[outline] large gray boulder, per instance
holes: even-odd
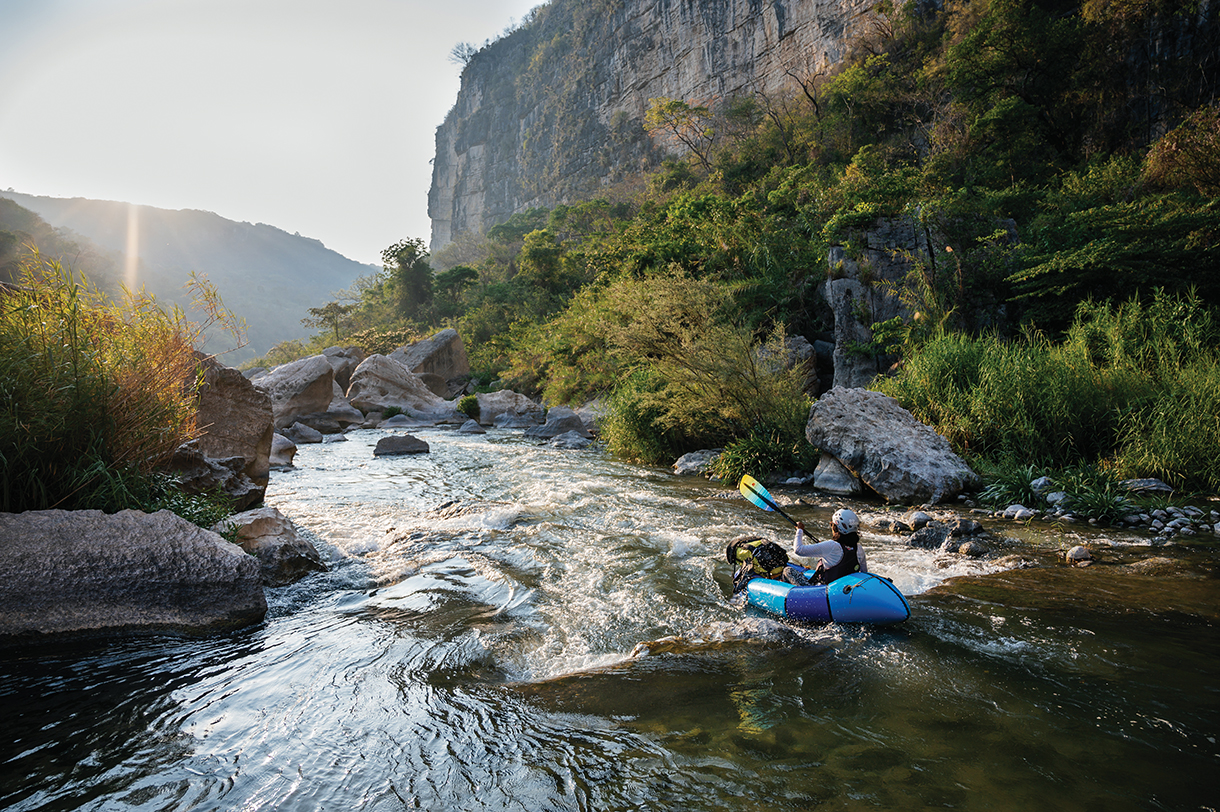
[[[270,396],[273,412],[275,429],[280,429],[290,426],[304,416],[321,412],[326,412],[333,398],[333,368],[324,355],[318,355],[284,364],[255,379],[254,384]]]
[[[363,350],[356,346],[344,347],[332,346],[323,350],[322,354],[332,367],[335,381],[341,389],[340,395],[345,392],[350,383],[351,375],[359,364],[366,356]]]
[[[261,621],[267,610],[257,560],[211,531],[202,529],[166,510],[151,514],[129,510],[109,515],[96,510],[76,511],[49,510],[0,515],[0,538],[4,538],[4,555],[0,557],[0,643],[34,642],[54,635],[87,636],[98,634],[158,631],[196,633],[226,630]]]
[[[813,488],[836,495],[845,496],[854,496],[859,494],[864,490],[859,478],[829,453],[822,453],[814,472]]]
[[[420,438],[408,434],[406,435],[393,435],[385,437],[379,439],[374,449],[374,456],[397,456],[430,453],[430,448],[428,443]]]
[[[235,514],[214,526],[213,531],[223,535],[235,533],[236,542],[245,552],[259,559],[261,583],[268,586],[280,586],[292,583],[313,572],[326,571],[327,567],[313,544],[301,536],[294,524],[275,507],[264,507]]]
[[[430,373],[446,380],[452,380],[470,374],[468,358],[462,340],[455,329],[448,328],[438,332],[426,339],[398,348],[388,355],[416,373]]]
[[[554,438],[567,433],[573,432],[584,438],[591,438],[592,434],[588,430],[583,420],[571,408],[564,406],[556,406],[547,411],[545,424],[538,426],[534,426],[526,429],[524,434],[530,437],[546,439]]]
[[[508,390],[501,390],[496,392],[476,394],[479,407],[478,419],[481,425],[509,428],[533,426],[543,424],[545,411],[542,405],[519,393]]]
[[[374,354],[362,361],[353,374],[347,397],[352,406],[364,413],[381,412],[391,407],[397,407],[416,421],[433,424],[450,422],[460,424],[468,418],[456,412],[454,404],[436,395],[409,369],[401,363],[385,355]]]
[[[805,434],[811,444],[830,455],[887,501],[900,504],[933,503],[954,497],[962,491],[978,485],[978,477],[951,449],[946,439],[916,419],[893,399],[874,391],[852,388],[835,388],[824,394],[811,408]]]
[[[274,430],[273,413],[270,397],[250,382],[240,371],[223,365],[211,358],[205,357],[200,362],[203,372],[203,382],[198,395],[197,425],[200,431],[195,445],[203,455],[211,458],[224,459],[239,456],[245,460],[241,472],[260,488],[266,488],[270,467],[269,460]]]
[[[293,460],[298,447],[292,440],[276,432],[273,437],[271,459],[271,466],[276,469],[285,469],[294,467]]]

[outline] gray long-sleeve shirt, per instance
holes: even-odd
[[[843,557],[842,547],[838,542],[831,540],[807,544],[803,543],[804,533],[803,528],[797,528],[794,540],[793,549],[794,554],[799,557],[817,559],[824,563],[825,568],[833,567],[841,561]],[[865,552],[862,544],[856,547],[860,572],[867,572],[867,566]]]

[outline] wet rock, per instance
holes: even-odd
[[[962,555],[973,558],[977,558],[987,555],[990,550],[984,545],[977,541],[971,540],[962,544],[957,548],[957,552]]]
[[[913,529],[903,521],[886,517],[879,519],[872,523],[874,528],[883,532],[896,533],[908,533]]]
[[[1027,521],[1031,519],[1036,515],[1034,511],[1020,504],[1015,504],[1007,507],[1002,513],[1002,517],[1008,519],[1016,521]]]
[[[339,443],[348,441],[348,438],[342,433],[338,434],[324,435],[323,440],[323,444]]]
[[[570,450],[575,450],[587,448],[592,444],[592,439],[576,431],[570,431],[551,439],[547,445],[556,448]]]
[[[427,442],[417,437],[408,434],[384,437],[378,440],[374,450],[374,456],[393,456],[426,453],[430,453],[430,448]]]
[[[680,476],[702,476],[710,473],[711,467],[724,449],[705,449],[684,454],[672,466],[674,474]]]
[[[951,537],[959,537],[975,535],[983,532],[983,526],[978,522],[971,519],[960,518],[949,525],[949,533]]]
[[[314,443],[321,443],[323,439],[322,433],[318,430],[303,423],[298,422],[283,430],[283,435],[293,442],[298,445]]]
[[[458,430],[459,433],[468,434],[487,434],[486,430],[475,420],[471,419],[466,421]]]
[[[1180,562],[1164,557],[1152,557],[1128,564],[1121,569],[1132,574],[1155,576],[1168,576],[1181,575],[1189,571]]]
[[[261,582],[267,586],[280,586],[292,583],[311,573],[328,570],[316,548],[300,535],[295,525],[274,507],[265,507],[236,514],[212,527],[214,532],[224,535],[235,533],[236,543],[245,551],[259,559]]]
[[[1075,566],[1087,566],[1093,563],[1096,559],[1089,549],[1081,545],[1077,545],[1065,552],[1063,556],[1065,562]]]
[[[0,515],[0,538],[4,538],[5,552],[0,558],[0,642],[13,643],[56,635],[86,635],[117,632],[168,631],[193,633],[226,630],[261,621],[267,610],[257,560],[211,531],[204,530],[166,510],[151,514],[127,509],[110,515],[96,510],[68,511],[52,510]]]
[[[273,435],[269,461],[271,469],[284,469],[293,467],[293,461],[297,448],[296,444],[281,434],[277,433]]]
[[[941,549],[948,537],[948,530],[944,527],[933,525],[928,525],[912,533],[905,541],[907,546],[931,550]]]
[[[524,433],[528,437],[547,439],[571,432],[589,439],[591,435],[586,428],[583,420],[569,407],[557,406],[548,410],[545,423],[540,426],[534,426],[526,429]]]
[[[930,515],[922,511],[912,511],[904,517],[905,522],[910,525],[913,529],[918,530],[928,525],[934,519]]]

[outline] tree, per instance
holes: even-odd
[[[712,113],[706,106],[693,106],[683,101],[663,97],[651,99],[645,118],[645,128],[650,136],[662,131],[684,146],[706,170],[711,170],[711,151],[715,137],[715,130],[711,127]]]
[[[355,304],[343,305],[336,301],[332,301],[320,308],[307,308],[310,316],[300,321],[304,326],[316,329],[325,327],[333,330],[336,343],[341,339],[340,329],[346,319],[355,308]]]
[[[399,315],[406,318],[417,318],[431,302],[433,295],[433,285],[432,270],[427,261],[428,253],[421,238],[413,238],[398,242],[382,251],[383,267],[396,288]]]

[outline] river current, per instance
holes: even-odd
[[[1170,589],[1137,576],[1107,580],[1068,567],[1005,572],[994,560],[946,559],[869,530],[868,519],[884,508],[776,488],[787,510],[820,537],[832,510],[848,503],[862,513],[870,570],[889,576],[912,602],[912,618],[896,628],[792,626],[734,601],[724,545],[737,534],[758,533],[790,545],[790,528],[714,483],[623,463],[598,450],[556,450],[504,429],[479,436],[427,428],[431,454],[378,459],[371,452],[382,431],[354,431],[347,442],[301,447],[294,470],[274,473],[267,498],[315,541],[331,569],[269,592],[270,613],[259,626],[207,639],[155,636],[5,654],[0,660],[0,806],[4,810],[566,810],[986,809],[1202,810],[1220,807],[1220,689],[1215,577],[1186,578]],[[1025,541],[1031,553],[1076,542],[1049,527]],[[1133,610],[1105,598],[1117,589],[1146,589],[1148,606]],[[1210,552],[1183,552],[1207,566]]]

